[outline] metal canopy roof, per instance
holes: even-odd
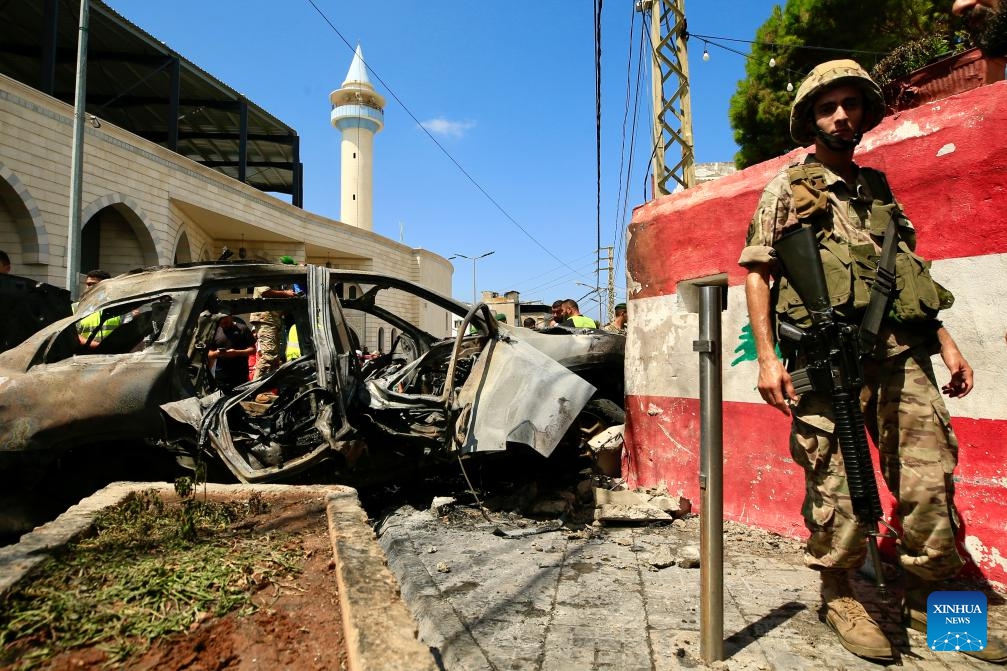
[[[86,111],[100,122],[106,121],[264,191],[291,194],[294,205],[302,205],[301,167],[297,132],[97,0],[90,0]],[[78,24],[80,7],[78,0],[17,0],[0,3],[0,72],[67,103],[74,105]]]

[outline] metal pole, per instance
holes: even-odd
[[[700,530],[700,571],[701,585],[700,600],[701,658],[706,663],[722,660],[724,655],[723,610],[723,423],[722,419],[721,286],[701,286],[700,291],[699,339],[694,342],[693,349],[700,353],[700,403],[701,425],[700,485],[701,493]]]
[[[477,257],[472,259],[472,283],[473,291],[472,293],[473,297],[472,306],[474,307],[477,302],[477,293],[476,270],[476,265],[477,259],[482,257]]]
[[[86,118],[86,83],[89,12],[89,0],[80,0],[80,9],[75,98],[75,107],[71,164],[71,186],[66,261],[66,286],[74,301],[79,297],[79,280],[82,192],[83,142],[84,125]]]

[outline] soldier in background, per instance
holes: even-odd
[[[607,324],[603,327],[605,331],[626,335],[627,331],[627,307],[625,303],[615,304],[613,321]]]
[[[249,320],[256,331],[258,349],[252,379],[257,380],[267,376],[276,371],[284,360],[280,353],[283,348],[285,328],[283,311],[257,311],[249,316]],[[287,298],[294,297],[298,294],[293,288],[262,286],[254,288],[254,298]],[[292,265],[296,262],[289,256],[284,256],[279,259],[284,265]]]

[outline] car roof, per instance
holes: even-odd
[[[134,270],[103,281],[82,297],[79,310],[95,304],[102,304],[167,291],[184,291],[208,285],[225,285],[232,282],[237,286],[270,285],[276,281],[306,274],[306,266],[256,262],[200,262]],[[402,289],[450,310],[463,314],[468,310],[466,305],[408,280],[363,270],[326,269],[336,282],[365,284]]]

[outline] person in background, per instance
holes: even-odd
[[[10,259],[8,255],[4,250],[0,250],[0,274],[9,274],[11,271],[11,263]]]
[[[114,316],[101,323],[101,311],[97,311],[82,319],[77,326],[80,343],[91,348],[96,348],[104,338],[122,323],[122,316]],[[84,287],[84,295],[103,281],[112,277],[109,272],[99,269],[94,269],[85,274]],[[78,303],[74,302],[71,307],[72,312],[76,312]],[[100,333],[93,334],[100,327]]]
[[[250,322],[256,330],[258,349],[252,379],[256,380],[271,374],[277,370],[284,359],[280,356],[283,345],[285,328],[283,312],[276,310],[256,312],[250,315]],[[294,297],[299,295],[294,288],[261,286],[254,289],[254,298],[285,298]],[[284,256],[279,259],[284,265],[295,265],[294,259],[289,256]]]
[[[230,315],[225,314],[220,318],[213,338],[213,342],[207,353],[209,361],[212,365],[217,386],[226,393],[230,393],[237,386],[248,381],[248,359],[255,351],[255,338],[246,324]]]
[[[625,303],[618,303],[614,309],[614,316],[613,321],[607,324],[603,327],[605,331],[626,335],[627,331],[627,307]]]
[[[296,324],[291,324],[287,334],[285,349],[285,361],[291,361],[300,358],[301,352],[297,328]]]
[[[85,285],[85,292],[88,292],[101,282],[112,277],[109,272],[99,269],[93,269],[86,274],[84,283]]]
[[[955,15],[963,17],[965,24],[975,43],[985,55],[994,57],[1007,55],[1007,5],[1003,5],[1001,0],[955,0],[952,4],[952,11]]]
[[[564,320],[563,299],[555,300],[551,307],[551,318],[546,322],[545,327],[557,326]]]
[[[579,307],[576,301],[572,299],[566,299],[562,301],[563,316],[565,316],[559,325],[578,328],[598,328],[597,323],[592,318],[582,315],[579,311]]]
[[[536,323],[535,319],[531,317],[528,317],[523,320],[523,327],[528,328],[535,328]]]

